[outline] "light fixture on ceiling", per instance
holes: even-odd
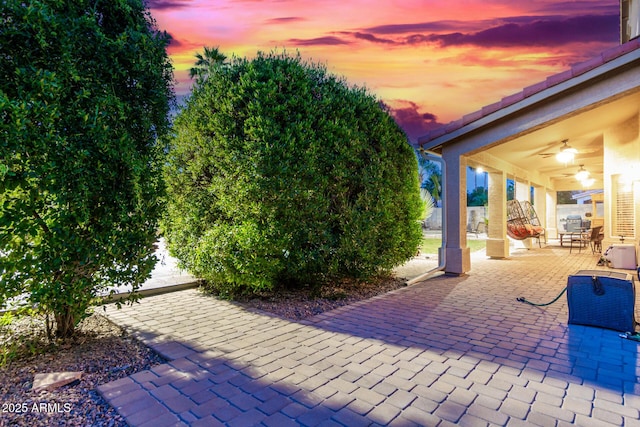
[[[574,161],[575,154],[577,154],[577,150],[568,145],[568,140],[566,139],[561,142],[563,142],[563,146],[560,151],[556,156],[557,160],[562,163],[567,164]]]
[[[588,178],[586,179],[581,181],[583,188],[588,188],[592,186],[595,182],[595,179],[593,178]]]
[[[585,169],[584,170],[584,165],[580,165],[580,169],[579,170],[575,175],[575,179],[578,181],[582,182],[586,180],[590,177],[590,173]]]

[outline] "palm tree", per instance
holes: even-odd
[[[227,57],[218,50],[218,47],[211,48],[204,46],[204,54],[198,53],[195,55],[197,59],[195,66],[190,69],[190,78],[205,78],[218,66],[223,65]]]
[[[438,165],[428,160],[418,152],[419,173],[419,177],[421,184],[421,193],[423,193],[423,199],[428,194],[433,200],[435,206],[438,206],[442,194],[441,181],[442,173]]]

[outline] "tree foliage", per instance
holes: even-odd
[[[421,238],[419,221],[422,213],[416,158],[403,133],[377,100],[364,89],[348,86],[344,80],[328,74],[324,67],[284,53],[273,52],[269,54],[260,53],[252,60],[234,58],[227,62],[219,61],[198,77],[186,106],[176,118],[166,175],[168,198],[168,216],[163,226],[170,250],[192,274],[208,280],[224,292],[252,291],[272,288],[277,284],[317,283],[340,277],[365,277],[397,265],[414,254]]]
[[[467,193],[467,206],[486,206],[488,203],[488,190],[483,187],[476,187],[471,191]]]
[[[421,184],[422,193],[424,199],[428,194],[431,198],[435,206],[439,206],[442,196],[442,188],[441,184],[442,180],[442,173],[439,165],[429,160],[418,151],[417,155],[419,167],[419,177]]]
[[[577,199],[573,199],[573,195],[579,192],[573,191],[558,191],[557,194],[557,204],[577,204]]]
[[[227,58],[226,55],[222,54],[217,47],[215,48],[204,47],[204,54],[197,53],[196,56],[197,60],[194,66],[190,70],[190,78],[206,79],[208,75],[212,74],[217,66],[222,66]]]
[[[172,97],[172,69],[165,51],[169,36],[158,31],[151,17],[140,0],[3,0],[0,15],[0,251],[0,305],[9,298],[24,295],[43,312],[54,314],[56,335],[69,336],[97,294],[110,286],[131,284],[134,289],[149,276],[155,262],[153,251],[158,219],[163,209],[161,198],[164,186],[161,172],[163,151],[156,139],[167,132],[169,107]]]

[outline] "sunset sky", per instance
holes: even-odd
[[[167,31],[173,38],[169,53],[175,67],[176,93],[181,96],[189,93],[191,83],[187,72],[193,66],[195,53],[203,51],[203,46],[217,47],[227,56],[254,57],[257,51],[285,50],[326,65],[330,72],[347,78],[350,83],[365,87],[391,107],[397,120],[413,140],[432,128],[456,119],[589,58],[619,43],[619,0],[558,1],[544,0],[515,1],[511,0],[313,0],[149,0],[148,5],[161,30]]]

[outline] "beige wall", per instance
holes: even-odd
[[[640,227],[640,115],[636,114],[618,125],[606,130],[604,134],[604,193],[605,223],[604,228],[605,238],[604,244],[618,243],[619,237],[613,233],[612,226],[615,206],[613,195],[616,185],[632,185],[635,189],[635,235],[632,239],[637,242],[640,237],[638,233]],[[614,185],[614,180],[619,183]]]
[[[545,189],[545,193],[544,197],[545,199],[546,215],[545,214],[546,220],[545,224],[546,236],[548,238],[553,238],[557,237],[557,192],[549,189]]]

